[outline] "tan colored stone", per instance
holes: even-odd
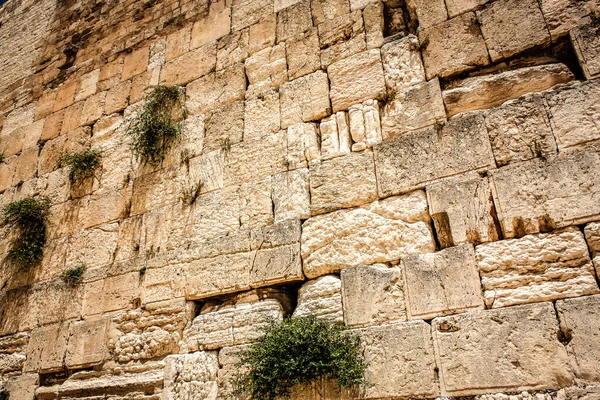
[[[513,165],[491,172],[491,179],[494,202],[505,239],[587,222],[598,219],[598,191],[600,187],[597,174],[592,173],[600,164],[599,154],[591,152],[576,152],[559,159],[546,161],[535,160]]]
[[[356,264],[368,264],[396,260],[409,254],[432,252],[435,248],[429,226],[424,193],[419,191],[406,196],[394,197],[372,203],[356,209],[342,210],[328,214],[311,218],[303,224],[302,241],[302,255],[305,273],[310,279],[331,273]]]
[[[112,263],[114,254],[117,248],[118,230],[119,225],[116,223],[100,226],[99,228],[86,231],[79,232],[69,238],[69,246],[65,260],[67,265],[74,266],[85,263],[87,267],[91,269],[106,266]]]
[[[62,124],[64,117],[64,109],[48,116],[44,121],[44,126],[42,134],[40,137],[40,141],[47,141],[55,138],[59,135],[62,128]],[[7,135],[2,137],[3,141],[11,136]],[[9,156],[8,146],[6,146],[6,155]],[[103,105],[99,112],[101,115],[104,109]],[[84,109],[85,112],[85,106]]]
[[[194,49],[205,45],[230,33],[231,17],[231,9],[230,2],[226,0],[210,1],[209,15],[205,18],[194,23],[191,33],[191,48]]]
[[[267,136],[256,140],[244,141],[232,147],[227,153],[225,159],[225,180],[226,186],[232,184],[238,184],[271,176],[287,170],[286,165],[286,135],[282,132],[277,134]]]
[[[267,48],[256,53],[246,59],[245,66],[249,84],[247,92],[247,96],[249,96],[260,93],[272,88],[276,89],[288,80],[288,67],[286,63],[286,46],[284,42],[276,46]]]
[[[600,24],[589,23],[582,26],[579,26],[571,30],[570,35],[571,40],[586,79],[592,79],[600,76],[600,38]]]
[[[189,176],[188,189],[199,183],[202,185],[201,194],[216,190],[222,189],[224,186],[224,159],[225,155],[223,151],[219,150],[217,150],[210,152],[206,152],[199,156],[189,160]]]
[[[342,306],[341,281],[337,276],[329,275],[305,283],[299,290],[298,295],[298,304],[293,314],[293,317],[302,317],[312,315],[316,316],[317,318],[340,324],[344,322]]]
[[[369,4],[377,0],[350,0],[350,7],[351,11],[353,11],[364,8],[365,7]]]
[[[134,299],[139,298],[140,286],[138,271],[119,276],[110,277],[104,280],[104,307],[103,312],[114,311],[131,307]]]
[[[581,24],[582,20],[589,15],[592,11],[598,7],[597,0],[541,0],[540,5],[553,41],[555,41],[562,36],[566,35],[573,28]]]
[[[334,112],[346,109],[352,105],[370,99],[375,99],[383,97],[386,93],[384,76],[380,53],[379,49],[373,49],[366,52],[360,53],[335,63],[328,67],[328,73],[331,84],[331,90],[330,95]]]
[[[216,63],[217,51],[215,42],[212,42],[199,48],[186,53],[164,65],[161,71],[160,78],[161,85],[183,85],[196,79],[204,76],[215,70]]]
[[[373,160],[373,153],[370,149],[359,153],[353,152],[345,156],[335,158],[317,163],[310,170],[311,204],[312,215],[317,215],[343,208],[350,208],[374,201],[377,197],[377,184],[375,174],[375,166]]]
[[[239,220],[241,229],[251,229],[272,224],[274,219],[272,203],[272,180],[270,175],[262,179],[249,182],[243,182],[240,187],[239,193],[240,201],[240,213]]]
[[[375,160],[379,193],[380,197],[403,193],[416,189],[438,179],[455,175],[468,171],[496,167],[484,122],[483,116],[472,115],[448,123],[441,128],[431,128],[406,134],[391,140],[383,142],[375,147]],[[420,152],[414,152],[413,148],[419,148]]]
[[[383,323],[394,321],[403,321],[407,319],[406,305],[403,287],[404,283],[401,266],[391,267],[381,264],[375,265],[358,265],[343,269],[341,273],[343,307],[345,324],[351,326],[377,325]]]
[[[252,262],[252,253],[238,253],[236,254],[218,256],[213,258],[197,260],[184,267],[186,298],[191,299],[198,299],[250,289],[249,278],[249,273]]]
[[[295,1],[289,6],[283,9],[277,13],[277,43],[281,42],[296,36],[300,35],[309,30],[313,27],[312,20],[312,16],[310,6],[310,0],[301,0]]]
[[[389,93],[394,93],[393,97],[397,97],[411,86],[425,82],[425,73],[420,54],[418,50],[419,46],[418,40],[413,34],[386,44],[381,49],[382,58],[386,85]]]
[[[445,5],[443,0],[407,0],[406,4],[410,14],[417,20],[419,29],[425,29],[443,22],[447,20],[448,16]]]
[[[135,50],[126,56],[124,58],[123,66],[123,70],[121,76],[121,80],[124,81],[129,79],[137,75],[146,71],[148,63],[149,57],[149,46],[145,46],[145,47]]]
[[[274,5],[274,12],[277,13],[282,10],[286,8],[294,5],[300,1],[302,0],[275,0]]]
[[[352,151],[360,151],[374,146],[383,140],[380,113],[380,103],[376,100],[369,100],[361,104],[352,106],[348,110],[349,127],[350,133],[353,140]]]
[[[0,372],[4,375],[13,372],[21,372],[23,368],[24,363],[27,359],[26,350],[29,340],[29,334],[25,333],[18,333],[14,335],[5,336],[0,339]]]
[[[32,331],[30,340],[27,349],[27,359],[24,366],[24,372],[36,372],[43,373],[60,371],[64,367],[63,363],[69,337],[69,323],[61,323],[37,328]]]
[[[44,118],[51,114],[53,111],[54,102],[56,97],[56,91],[45,91],[37,101],[36,105],[35,118],[33,119],[38,120]]]
[[[487,65],[490,63],[487,49],[479,28],[475,14],[471,12],[464,14],[432,27],[419,31],[419,40],[421,44],[423,59],[428,81],[436,76],[446,77]]]
[[[490,0],[445,0],[448,13],[449,17],[452,18],[460,14],[476,9],[485,4]]]
[[[310,205],[309,171],[305,168],[284,172],[273,176],[273,193],[272,198],[274,209],[274,221],[279,222],[290,219],[307,219],[311,216]]]
[[[203,147],[205,152],[220,150],[226,142],[233,146],[242,141],[244,128],[244,101],[237,101],[212,111],[207,114],[205,120],[205,138]]]
[[[538,66],[521,68],[514,70],[503,72],[499,74],[468,78],[463,81],[457,86],[443,92],[444,102],[449,115],[454,115],[459,113],[495,107],[507,101],[528,93],[546,90],[557,84],[570,82],[574,77],[564,64],[549,64]]]
[[[265,48],[274,46],[276,37],[276,24],[277,22],[275,14],[269,14],[268,16],[263,18],[257,23],[249,27],[249,52],[252,54]]]
[[[195,239],[204,239],[221,236],[231,231],[239,229],[240,225],[239,194],[239,188],[234,186],[226,185],[224,189],[207,193],[197,198],[195,204],[190,209],[190,215],[183,213],[180,207],[176,207],[172,210],[174,219],[172,228],[174,230],[166,235],[170,242],[178,237],[182,240],[187,237],[191,237]]]
[[[117,85],[113,87],[107,92],[104,105],[104,113],[108,115],[122,111],[128,106],[129,102],[129,96],[131,88],[131,81],[127,81]],[[65,117],[67,112],[65,111]]]
[[[100,92],[88,98],[84,103],[81,115],[80,123],[82,126],[91,125],[98,121],[102,117],[105,106],[105,101],[107,92]]]
[[[249,54],[249,32],[247,29],[238,32],[234,32],[221,38],[217,42],[217,55],[216,70],[219,71],[239,63],[244,63]]]
[[[74,100],[75,92],[77,88],[77,80],[71,79],[57,89],[56,93],[56,97],[54,103],[53,111],[55,112],[67,107],[73,104]]]
[[[100,69],[96,69],[82,76],[79,81],[78,88],[75,94],[75,102],[81,101],[86,99],[96,93],[97,85],[100,73]]]
[[[108,317],[93,320],[89,320],[74,322],[70,324],[69,333],[69,339],[65,359],[65,365],[70,369],[87,368],[99,364],[104,360],[106,348],[105,346],[106,334],[108,323]]]
[[[64,115],[61,127],[61,131],[60,134],[63,135],[76,129],[80,126],[80,118],[84,103],[80,102],[72,105],[64,110]],[[109,99],[114,101],[114,96]]]
[[[327,160],[333,158],[349,154],[351,150],[351,137],[348,118],[348,114],[345,112],[339,112],[329,117],[322,120],[320,124],[321,146],[321,156],[323,160]],[[362,116],[362,109],[361,111],[361,118]]]
[[[313,73],[321,68],[321,63],[319,39],[316,27],[300,36],[296,36],[286,42],[286,53],[289,77],[291,80]]]
[[[300,281],[304,279],[300,254],[300,243],[281,246],[275,248],[258,250],[254,256],[250,271],[250,283],[252,287],[262,287],[289,282]]]
[[[558,325],[552,303],[533,304],[497,310],[485,310],[459,315],[434,319],[432,327],[437,363],[439,369],[442,395],[457,396],[467,396],[495,391],[519,392],[525,390],[538,390],[562,387],[570,385],[572,381],[565,349],[558,339]]]
[[[281,124],[283,129],[295,124],[317,120],[327,116],[331,113],[331,107],[329,97],[329,83],[327,74],[322,71],[318,71],[311,74],[283,84],[280,89]]]
[[[174,355],[169,356],[165,359],[163,399],[181,400],[188,399],[197,399],[201,400],[216,399],[218,391],[218,385],[217,381],[219,368],[218,357],[217,352],[196,352],[192,354]]]
[[[23,400],[36,400],[35,389],[39,384],[39,374],[23,374],[7,381],[5,385],[11,397],[16,399]]]
[[[477,257],[486,304],[490,308],[502,307],[532,302],[555,300],[563,298],[600,293],[595,277],[594,271],[583,235],[577,228],[568,228],[567,230],[549,234],[542,234],[481,245],[477,247]]]
[[[274,90],[269,90],[251,97],[246,100],[245,105],[244,132],[244,140],[254,140],[266,136],[278,133],[280,131],[281,121],[280,112],[279,93]]]
[[[321,64],[324,69],[333,63],[367,50],[365,30],[362,13],[359,9],[351,13],[341,15],[331,20],[327,20],[318,26],[319,41],[321,50]]]
[[[246,88],[246,78],[243,63],[220,71],[211,73],[204,77],[194,81],[189,84],[186,89],[187,99],[186,104],[188,111],[192,114],[199,114],[225,106],[237,100],[243,100]]]
[[[383,3],[378,1],[370,4],[364,9],[363,14],[365,29],[367,49],[380,48],[384,43],[385,29],[385,18],[384,14],[385,8]]]
[[[190,50],[191,28],[187,26],[167,36],[166,40],[166,44],[165,61],[168,62],[172,60],[181,56],[186,53]]]
[[[307,124],[301,123],[289,127],[287,130],[287,156],[286,163],[289,170],[300,168],[305,168],[317,161],[320,157],[319,140],[317,127],[313,124]]]
[[[232,4],[231,19],[231,31],[237,31],[255,24],[268,17],[273,13],[274,7],[274,0],[233,0]]]
[[[339,16],[346,14],[350,12],[349,2],[342,0],[313,0],[311,4],[312,11],[314,24],[317,25],[324,23],[326,20],[330,20],[334,19]]]

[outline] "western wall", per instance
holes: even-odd
[[[487,400],[549,400],[600,399],[600,219],[600,0],[8,0],[0,9],[0,207],[28,198],[49,198],[47,237],[41,262],[23,269],[4,261],[0,266],[0,392],[11,400],[56,399],[167,400],[231,398],[237,350],[258,339],[268,319],[307,315],[346,325],[360,336],[368,383],[350,394],[330,385],[321,391],[310,385],[294,389],[293,400],[468,398]],[[132,152],[128,128],[144,106],[148,93],[158,85],[180,87],[186,111],[182,135],[158,165],[143,163]],[[60,157],[88,149],[101,153],[101,166],[83,185],[73,185]],[[15,232],[5,223],[0,236],[0,255],[7,257]],[[76,265],[86,265],[81,281],[72,286],[60,278]]]

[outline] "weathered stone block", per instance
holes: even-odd
[[[269,47],[254,54],[245,60],[245,66],[249,84],[247,94],[249,96],[263,92],[271,88],[277,88],[288,80],[288,66],[286,63],[286,44],[282,43],[273,47]]]
[[[27,350],[27,359],[24,366],[24,372],[36,372],[43,373],[60,371],[64,367],[63,363],[69,337],[69,323],[61,323],[37,328],[32,331]]]
[[[381,98],[386,94],[386,90],[381,55],[379,49],[373,49],[365,52],[360,53],[337,62],[328,67],[328,75],[331,82],[331,100],[334,112],[346,109],[352,105],[371,99],[376,99]]]
[[[190,237],[201,240],[210,238],[219,237],[235,230],[238,230],[240,226],[240,212],[239,187],[226,185],[224,189],[207,193],[197,198],[193,207],[191,207],[189,216],[184,212],[182,212],[181,205],[173,209],[174,229],[167,235],[169,240],[174,236],[180,236],[181,240],[185,237]],[[160,223],[159,225],[148,229],[156,229],[160,227]]]
[[[596,0],[542,0],[540,3],[542,11],[553,41],[555,41],[562,36],[566,35],[573,28],[580,25],[581,21],[591,13],[597,5]]]
[[[206,152],[199,156],[189,160],[189,177],[188,188],[192,188],[196,185],[200,183],[202,184],[201,194],[216,190],[222,189],[224,185],[224,164],[225,152],[221,150],[216,150],[211,152]],[[184,189],[184,193],[188,190],[193,190],[191,189]]]
[[[240,202],[239,208],[240,212],[239,218],[240,228],[245,230],[264,226],[272,224],[274,218],[272,200],[272,180],[270,176],[257,180],[249,182],[245,182],[241,184],[239,192]]]
[[[310,204],[309,170],[305,168],[281,173],[273,176],[273,194],[272,198],[274,209],[274,218],[275,222],[279,222],[291,219],[307,219],[311,217]]]
[[[217,42],[217,53],[216,70],[219,71],[239,63],[244,63],[249,54],[249,30],[241,30],[243,31],[234,32],[221,38]]]
[[[310,0],[300,0],[289,6],[277,13],[277,41],[281,42],[299,35],[311,29],[313,25],[310,4]]]
[[[164,389],[162,399],[182,400],[187,399],[216,399],[218,394],[218,385],[217,381],[219,368],[218,356],[218,352],[196,352],[192,354],[176,355],[169,356],[165,359],[164,380]]]
[[[558,326],[552,303],[539,304],[513,307],[500,310],[479,311],[455,316],[435,318],[432,325],[438,370],[440,370],[441,395],[458,396],[467,396],[495,391],[504,391],[517,392],[525,390],[538,390],[568,386],[572,381],[565,349],[557,338]]]
[[[369,265],[359,265],[343,269],[341,272],[342,294],[344,317],[345,324],[351,326],[374,325],[392,321],[403,321],[407,319],[406,305],[403,287],[404,283],[401,266],[389,267],[383,264]]]
[[[286,161],[288,169],[292,170],[299,168],[305,168],[320,158],[319,140],[317,127],[313,124],[305,124],[302,123],[290,126],[287,130],[287,157]]]
[[[489,58],[486,46],[478,25],[475,13],[467,13],[432,27],[419,31],[419,39],[422,49],[422,53],[427,79],[430,80],[436,76],[446,77],[489,64]]]
[[[208,152],[221,149],[227,141],[232,146],[242,141],[244,128],[244,105],[245,101],[237,101],[208,113],[205,119],[205,137],[203,145],[204,151]]]
[[[140,290],[139,273],[136,271],[123,275],[106,278],[104,284],[104,306],[103,311],[105,312],[118,310],[127,308],[132,306],[132,302],[135,298],[139,298]]]
[[[418,22],[419,29],[424,29],[441,23],[447,20],[448,16],[444,0],[407,0],[406,5],[410,13]]]
[[[213,258],[197,260],[184,267],[186,298],[191,299],[198,299],[250,289],[249,274],[252,263],[252,253],[237,253],[218,256]]]
[[[250,271],[250,281],[251,287],[261,287],[283,283],[303,280],[304,276],[302,270],[302,266],[300,254],[300,243],[281,246],[275,248],[258,250],[254,256]]]
[[[29,334],[25,333],[18,333],[14,335],[5,336],[0,339],[0,373],[4,375],[13,372],[21,372],[24,364],[27,358],[26,350],[29,340]]]
[[[405,294],[409,318],[429,319],[436,316],[461,313],[476,309],[484,309],[478,270],[472,245],[461,245],[430,254],[408,256],[402,259],[405,284]]]
[[[600,293],[594,275],[594,271],[583,235],[577,228],[570,228],[557,233],[526,236],[520,239],[515,239],[485,244],[477,247],[477,257],[486,304],[490,308],[501,307],[532,302],[554,300],[562,298]]]
[[[101,363],[104,359],[106,351],[106,335],[108,323],[108,318],[104,317],[99,319],[74,322],[71,323],[69,329],[69,339],[65,359],[65,365],[70,369],[87,368]]]
[[[208,16],[201,20],[195,22],[192,28],[191,35],[191,48],[194,49],[205,45],[230,33],[231,23],[231,3],[226,0],[219,0],[215,1],[211,1]]]
[[[363,12],[363,16],[365,28],[366,42],[367,49],[380,48],[384,43],[384,39],[386,27],[385,18],[385,8],[382,2],[377,1],[368,5]]]
[[[429,226],[424,192],[418,191],[406,196],[394,197],[372,203],[356,209],[342,210],[328,214],[311,218],[303,224],[302,239],[302,255],[305,273],[309,279],[335,272],[352,265],[367,264],[396,260],[408,254],[432,252],[435,248]]]
[[[252,54],[265,48],[270,47],[275,45],[276,33],[276,15],[271,13],[267,17],[263,18],[257,23],[249,27],[249,52]]]
[[[251,97],[246,100],[245,105],[244,132],[244,140],[250,140],[259,139],[264,136],[271,135],[279,132],[281,124],[279,96],[278,92],[274,90],[269,90]]]
[[[386,85],[389,93],[396,97],[405,90],[414,85],[425,82],[425,73],[421,58],[418,39],[413,34],[408,36],[392,42],[385,44],[381,49]]]
[[[96,93],[97,85],[99,77],[100,71],[99,69],[96,69],[82,76],[78,84],[78,88],[75,94],[75,102],[87,99],[87,98]]]
[[[351,13],[341,15],[331,20],[327,20],[318,26],[319,41],[321,52],[321,64],[324,69],[333,63],[367,50],[365,31],[362,12],[358,10]]]
[[[477,173],[471,173],[464,176],[447,179],[427,186],[428,202],[437,233],[438,240],[442,248],[448,247],[468,242],[476,245],[482,243],[498,240],[500,232],[494,217],[495,212],[493,204],[491,191],[487,177],[482,179]]]
[[[406,134],[375,146],[375,161],[378,180],[378,188],[380,197],[407,192],[423,186],[435,180],[469,171],[494,167],[495,163],[484,122],[483,116],[472,115],[458,120],[449,122],[441,128],[431,128]],[[420,152],[414,152],[413,148],[419,148]]]
[[[575,28],[571,30],[570,35],[571,41],[575,50],[586,79],[592,79],[600,76],[600,24],[589,23]]]
[[[286,47],[286,51],[289,79],[292,80],[314,72],[321,68],[321,63],[319,39],[316,27],[300,36],[296,36],[285,43]]]
[[[348,114],[344,112],[339,112],[329,117],[322,120],[320,124],[321,144],[321,156],[323,160],[327,160],[336,157],[342,156],[350,153],[351,149],[351,136],[349,127]],[[364,129],[364,123],[360,126]],[[363,117],[361,109],[360,116]]]
[[[269,135],[259,139],[255,140],[244,141],[232,147],[227,153],[225,159],[225,178],[226,186],[233,184],[238,184],[267,177],[287,170],[286,161],[286,136],[283,132],[273,135]]]
[[[318,71],[311,74],[286,83],[281,86],[280,91],[281,125],[283,129],[295,124],[321,119],[331,113],[331,108],[329,98],[329,81],[326,73],[322,71]]]
[[[274,7],[274,0],[233,0],[231,15],[231,31],[237,31],[255,24],[268,17],[273,13]]]
[[[597,201],[600,184],[598,176],[591,172],[600,166],[600,155],[591,151],[582,151],[567,155],[563,158],[547,161],[533,160],[499,169],[490,173],[495,205],[504,236],[507,238],[554,229],[598,219],[600,212]]]
[[[131,81],[126,81],[112,87],[109,91],[108,89],[104,105],[104,113],[107,115],[123,111],[129,104],[129,96],[131,88]],[[67,115],[68,110],[65,110],[65,118]],[[63,126],[63,132],[65,129]]]
[[[448,114],[452,116],[459,113],[496,107],[508,100],[515,99],[524,94],[546,90],[557,84],[570,82],[574,77],[564,64],[548,64],[539,66],[521,68],[504,72],[498,74],[467,78],[458,85],[443,92],[443,98]]]
[[[121,76],[121,80],[125,81],[137,75],[146,71],[148,63],[149,57],[149,46],[145,46],[132,52],[124,57],[123,68]]]
[[[465,13],[465,12],[473,10],[487,3],[490,0],[446,0],[446,5],[450,19],[457,15]]]
[[[352,147],[352,151],[360,151],[372,147],[383,140],[382,135],[382,131],[380,115],[380,103],[376,100],[369,100],[361,104],[351,106],[348,111],[348,121],[350,133],[353,141]],[[338,125],[341,119],[342,125],[345,121],[339,117],[338,121]]]
[[[204,77],[190,83],[186,88],[187,99],[186,104],[188,111],[192,114],[199,114],[225,106],[235,101],[244,99],[246,87],[246,78],[243,64],[239,64],[220,71],[211,73]]]
[[[300,317],[312,315],[316,316],[317,318],[340,324],[344,322],[342,306],[341,281],[338,277],[331,275],[324,276],[306,283],[299,289],[298,296],[298,304],[293,314],[294,317]]]
[[[374,201],[377,197],[377,184],[375,174],[375,165],[373,159],[373,153],[370,149],[359,153],[354,152],[347,155],[316,163],[310,170],[311,206],[312,215],[321,214],[343,208],[355,207]]]
[[[115,252],[117,248],[118,231],[119,225],[116,223],[101,226],[96,229],[79,232],[69,238],[67,253],[65,259],[66,265],[73,266],[85,263],[87,267],[91,269],[106,266],[112,263]]]
[[[327,20],[331,20],[339,16],[346,14],[350,12],[349,2],[342,0],[312,0],[311,6],[313,17],[314,24],[317,25],[321,24]]]

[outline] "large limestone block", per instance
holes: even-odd
[[[194,23],[191,32],[191,48],[196,48],[202,46],[220,38],[230,33],[231,23],[231,2],[224,0],[218,0],[210,3],[210,6],[208,16]]]
[[[600,76],[600,24],[596,23],[590,23],[573,29],[570,32],[571,41],[575,50],[586,79],[592,79]]]
[[[486,124],[496,161],[499,166],[503,166],[513,162],[524,161],[538,157],[550,158],[556,154],[557,147],[543,97],[539,95],[533,95],[505,103],[501,106],[485,114]]]
[[[24,363],[27,359],[26,350],[29,340],[29,333],[17,333],[17,334],[6,336],[0,338],[0,374],[4,375],[13,372],[21,372],[23,368]]]
[[[283,9],[277,13],[277,42],[281,42],[299,35],[311,29],[313,25],[310,4],[310,0],[301,0],[295,1],[290,6]]]
[[[370,384],[361,387],[361,398],[406,398],[413,397],[424,398],[435,397],[439,394],[433,345],[431,338],[431,327],[423,321],[413,321],[366,328],[356,330],[361,339],[361,345],[367,366],[364,379]]]
[[[386,34],[385,8],[383,3],[379,2],[369,4],[364,10],[363,14],[365,29],[367,49],[376,48],[380,48],[384,43],[384,36],[388,36]]]
[[[341,15],[331,20],[327,20],[318,26],[319,43],[321,51],[320,63],[324,69],[334,63],[361,52],[367,50],[365,31],[365,26],[363,20],[363,13],[359,10],[350,13]]]
[[[321,61],[318,31],[316,27],[301,35],[290,39],[285,43],[289,78],[291,80],[307,75],[321,69]]]
[[[465,244],[447,249],[431,254],[409,256],[402,259],[405,284],[405,291],[407,307],[409,318],[429,319],[436,316],[454,314],[484,308],[481,286],[473,246]]]
[[[161,69],[160,82],[163,85],[184,85],[192,81],[208,74],[215,69],[217,56],[216,41],[189,52],[165,64]]]
[[[256,139],[279,132],[280,128],[280,112],[279,93],[274,90],[269,90],[251,97],[246,100],[245,105],[244,134],[244,140],[251,140]]]
[[[90,269],[106,266],[112,262],[114,254],[117,248],[118,230],[119,226],[117,223],[102,225],[97,229],[82,231],[70,237],[66,259],[66,265],[73,266],[83,263]]]
[[[253,287],[260,287],[302,280],[304,278],[300,253],[300,243],[287,245],[266,249],[259,249],[254,256],[250,270],[250,285]]]
[[[491,191],[487,177],[481,178],[477,173],[470,173],[466,175],[447,179],[427,186],[428,203],[437,234],[438,241],[441,247],[445,248],[467,242],[475,245],[487,242],[499,240],[499,228],[495,221],[494,210]]]
[[[186,297],[189,299],[198,299],[250,289],[250,270],[252,263],[252,253],[238,253],[223,255],[212,258],[197,260],[184,267]]]
[[[346,268],[341,271],[342,294],[344,319],[345,324],[351,326],[376,325],[391,321],[403,321],[407,319],[403,276],[401,266],[389,267],[383,264],[374,265],[359,265]]]
[[[558,88],[554,91],[548,92],[545,95],[549,109],[551,126],[557,141],[560,150],[595,140],[600,139],[600,97],[600,80],[595,80],[578,84],[574,84]]]
[[[440,85],[438,78],[434,78],[428,82],[420,83],[399,92],[385,105],[381,122],[383,139],[386,140],[399,136],[407,132],[446,122],[446,111],[444,107]]]
[[[495,206],[504,236],[509,238],[596,220],[600,212],[599,204],[600,179],[595,172],[600,166],[600,155],[592,151],[582,151],[567,155],[563,158],[548,161],[534,160],[501,168],[490,173]]]
[[[248,77],[248,83],[249,83],[247,95],[251,95],[260,93],[271,88],[277,88],[288,80],[288,67],[286,63],[286,46],[284,42],[276,46],[264,49],[252,55],[245,60],[246,73]]]
[[[346,267],[357,264],[371,264],[396,260],[408,254],[432,252],[435,248],[429,225],[425,195],[421,190],[408,195],[390,198],[372,203],[355,209],[341,210],[328,214],[311,218],[303,224],[302,237],[302,256],[306,277],[313,278],[339,271]]]
[[[221,150],[217,150],[209,152],[205,152],[201,155],[193,158],[188,161],[188,176],[186,181],[182,182],[183,189],[183,193],[189,193],[190,188],[200,183],[202,184],[201,193],[205,193],[216,190],[222,189],[224,185],[224,164],[225,152]]]
[[[575,78],[564,64],[548,64],[539,66],[527,67],[507,71],[497,74],[467,78],[459,84],[443,92],[443,98],[449,115],[454,115],[459,113],[496,107],[508,100],[514,99],[528,93],[546,90],[557,84],[569,82]]]
[[[350,153],[352,144],[349,123],[348,113],[342,112],[338,112],[330,117],[322,120],[320,124],[321,142],[321,155],[323,160],[325,160],[345,155]],[[379,121],[379,117],[377,117],[377,122]]]
[[[291,219],[307,219],[311,217],[310,203],[309,170],[304,168],[276,174],[273,178],[273,195],[272,199],[274,208],[274,218],[275,222],[279,222]]]
[[[476,13],[481,25],[481,30],[493,62],[510,57],[536,46],[544,46],[550,44],[550,36],[543,16],[537,0],[503,0],[490,3],[484,10]]]
[[[566,345],[567,351],[572,368],[576,377],[588,381],[598,382],[600,378],[600,365],[598,361],[600,358],[600,331],[598,324],[600,313],[600,296],[590,296],[578,298],[558,301],[556,304],[561,330],[568,341]]]
[[[217,381],[219,368],[218,356],[218,352],[196,352],[191,354],[177,355],[168,356],[165,360],[164,379],[164,388],[161,399],[164,400],[184,400],[188,399],[209,400],[213,400],[217,398],[218,392],[218,385]]]
[[[303,122],[307,122],[320,119],[330,114],[331,110],[329,95],[329,81],[326,73],[322,71],[318,71],[311,74],[283,84],[280,88],[281,126],[284,129],[292,125]]]
[[[231,30],[234,32],[258,23],[271,15],[274,9],[274,0],[233,0],[232,4],[231,19]]]
[[[593,10],[597,9],[598,5],[597,0],[541,0],[540,5],[553,41],[555,41],[562,36],[566,35],[571,29],[581,24],[582,19],[590,15]]]
[[[313,0],[311,5],[314,23],[317,25],[321,24],[327,20],[332,20],[339,16],[350,13],[349,2],[344,0]]]
[[[374,49],[360,53],[337,62],[328,67],[328,74],[331,84],[331,90],[330,94],[333,110],[335,112],[346,109],[352,105],[371,99],[375,99],[382,98],[386,93],[386,89],[383,68],[380,51],[379,49]]]
[[[294,317],[300,317],[312,315],[331,322],[342,324],[344,321],[342,306],[341,281],[337,276],[329,275],[305,283],[299,290],[298,295],[298,304],[293,314]]]
[[[588,252],[587,246],[582,233],[577,228],[570,228],[558,233],[525,236],[520,239],[514,239],[485,244],[477,247],[477,257],[486,304],[490,308],[501,307],[532,302],[552,300],[599,293],[592,264]]]
[[[317,126],[311,123],[302,123],[290,126],[287,130],[287,156],[286,163],[288,169],[292,170],[300,168],[305,168],[320,159],[319,136]]]
[[[272,190],[272,182],[270,176],[263,179],[242,184],[239,191],[240,199],[239,214],[240,229],[246,230],[268,225],[273,223]]]
[[[104,291],[103,308],[103,312],[114,311],[131,307],[135,299],[138,298],[140,290],[139,274],[137,271],[117,276],[113,276],[105,279],[103,293]]]
[[[11,398],[22,400],[34,400],[37,398],[35,392],[36,387],[39,385],[39,374],[23,374],[7,380],[6,379],[5,384],[6,390],[8,391]]]
[[[352,145],[352,151],[361,151],[383,141],[381,121],[380,102],[376,100],[369,100],[363,103],[351,106],[348,111],[348,121],[351,138],[354,142]],[[337,118],[339,128],[341,129],[346,121],[344,118]],[[340,144],[342,141],[342,135],[340,130]]]
[[[418,29],[424,29],[439,24],[447,20],[448,16],[444,0],[407,0],[406,5],[410,14],[418,21]]]
[[[108,318],[104,317],[93,320],[87,320],[70,323],[68,345],[66,350],[65,365],[70,369],[87,368],[101,363],[104,359],[106,351],[106,335],[108,323]]]
[[[232,145],[234,145],[242,141],[244,128],[245,101],[237,101],[208,113],[205,118],[205,136],[203,146],[203,151],[208,152],[221,149],[223,147],[223,143],[227,142]]]
[[[419,31],[419,39],[422,49],[422,54],[428,81],[436,76],[446,77],[489,64],[489,58],[487,49],[479,28],[475,14],[471,12],[464,14],[432,27]]]
[[[400,93],[410,87],[425,81],[425,73],[420,54],[418,50],[419,46],[418,38],[413,35],[408,36],[384,45],[381,50],[386,85],[389,93]]]
[[[60,371],[64,367],[63,363],[69,337],[69,323],[61,323],[41,327],[33,330],[27,347],[27,359],[24,365],[24,371],[29,372],[37,372],[44,373]]]
[[[167,233],[167,240],[169,244],[190,237],[196,239],[204,239],[218,237],[240,228],[240,197],[238,187],[234,186],[228,186],[221,190],[211,192],[199,197],[191,208],[189,215],[181,210],[183,206],[180,204],[172,208],[171,215],[163,216],[170,219],[172,225]],[[154,233],[151,229],[162,229],[160,225],[160,219],[163,217],[162,212],[158,216],[159,222],[153,227],[148,227],[148,234]]]
[[[434,319],[432,326],[437,363],[439,370],[442,395],[457,396],[467,396],[498,391],[517,392],[525,390],[553,389],[570,385],[572,380],[565,348],[558,340],[558,325],[553,305],[549,303],[513,307],[500,310],[475,311],[471,313]]]
[[[343,208],[350,208],[374,201],[377,197],[377,184],[375,174],[375,165],[373,159],[373,152],[368,149],[362,152],[353,152],[345,156],[323,161],[310,168],[311,210],[313,215],[321,214]]]
[[[239,63],[244,63],[249,54],[249,30],[242,30],[244,31],[234,32],[220,39],[217,43],[217,55],[216,70],[219,71]]]
[[[449,122],[440,128],[436,127],[409,133],[382,143],[375,147],[375,160],[378,182],[378,189],[380,197],[403,193],[422,187],[435,180],[442,178],[460,174],[472,170],[480,170],[496,167],[483,117],[476,115],[463,118]]]
[[[268,177],[287,170],[286,159],[286,147],[287,143],[285,132],[277,133],[253,140],[244,141],[231,147],[225,154],[225,165],[224,170],[226,187],[232,184],[237,185],[244,183]]]
[[[246,87],[246,77],[244,69],[244,64],[238,64],[217,72],[213,72],[188,84],[186,88],[186,106],[189,113],[193,115],[207,112],[229,104],[235,101],[244,99]]]
[[[445,0],[448,12],[449,17],[452,18],[460,14],[476,9],[481,6],[487,3],[490,0]]]

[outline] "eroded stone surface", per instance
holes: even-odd
[[[329,98],[329,83],[327,74],[322,71],[318,71],[311,74],[283,84],[280,89],[281,115],[281,124],[282,128],[286,128],[292,125],[296,124],[320,119],[328,115],[331,109]]]
[[[332,275],[328,275],[306,283],[299,289],[298,296],[298,304],[294,312],[293,317],[300,317],[313,315],[318,318],[341,324],[344,320],[342,307],[341,280],[337,277]]]
[[[192,398],[205,400],[212,399],[216,399],[218,392],[218,385],[217,381],[219,368],[218,357],[217,352],[194,352],[196,353],[181,355],[172,355],[166,358],[165,363],[163,399],[183,400]]]
[[[385,79],[388,92],[397,94],[402,91],[416,84],[421,83],[425,80],[425,74],[424,69],[418,49],[419,45],[418,39],[413,34],[406,37],[386,44],[381,48],[381,52],[384,70]]]
[[[574,46],[578,58],[586,79],[592,79],[598,77],[600,74],[600,24],[595,24],[592,23],[574,28],[570,33],[571,40]]]

